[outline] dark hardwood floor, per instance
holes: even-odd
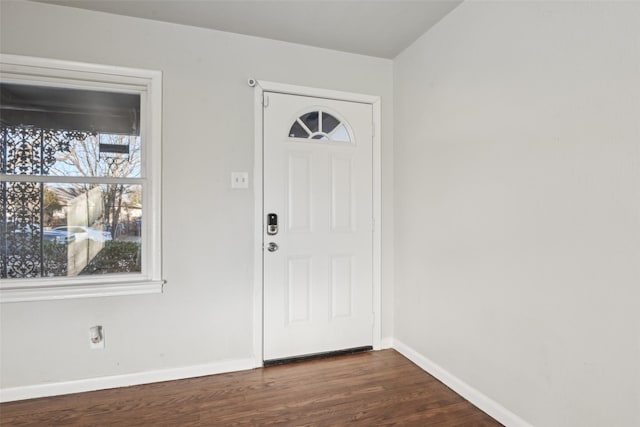
[[[368,426],[500,426],[500,424],[393,350],[384,350],[336,357],[240,372],[115,389],[0,404],[0,425],[7,426],[219,426],[244,425],[327,426],[355,425]]]

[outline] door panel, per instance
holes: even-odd
[[[304,257],[293,257],[288,259],[288,289],[286,301],[286,305],[289,314],[288,319],[288,323],[303,322],[309,322],[311,317],[310,315],[311,295],[311,257],[306,256]]]
[[[340,158],[335,156],[331,158],[331,198],[331,232],[349,232],[353,231],[352,227],[354,208],[352,201],[353,188],[352,187],[352,163],[351,158]]]
[[[278,215],[279,233],[268,236],[265,224],[264,245],[277,244],[278,250],[263,252],[264,278],[264,360],[271,360],[372,345],[372,307],[372,106],[365,104],[265,92],[268,101],[264,110],[264,219],[272,212]]]
[[[331,286],[331,318],[334,319],[340,317],[351,317],[353,312],[352,306],[353,278],[353,265],[354,257],[351,255],[332,255],[330,268]]]
[[[288,175],[287,179],[288,185],[287,203],[288,207],[288,232],[311,232],[311,175],[311,157],[310,153],[297,153],[290,153],[288,157]]]

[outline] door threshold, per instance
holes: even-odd
[[[268,367],[286,364],[306,361],[326,358],[370,351],[374,348],[371,346],[361,346],[363,347],[358,347],[340,350],[305,355],[286,358],[266,360],[263,361],[263,366]]]

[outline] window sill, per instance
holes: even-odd
[[[164,281],[160,280],[154,281],[136,281],[113,283],[95,283],[80,285],[67,285],[63,286],[47,285],[23,287],[7,287],[0,290],[0,303],[52,300],[99,297],[163,293],[163,289]]]

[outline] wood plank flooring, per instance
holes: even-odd
[[[0,404],[0,426],[232,426],[236,425],[329,426],[355,425],[360,426],[501,426],[501,425],[392,349],[336,357],[241,372],[107,390]]]

